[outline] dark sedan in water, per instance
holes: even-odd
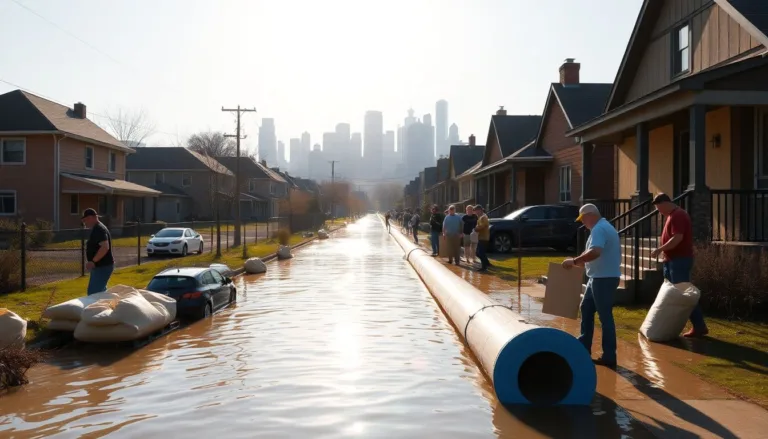
[[[217,310],[236,302],[236,289],[232,281],[227,275],[229,270],[223,265],[214,265],[209,268],[172,268],[165,270],[154,277],[146,289],[161,294],[167,295],[177,300],[177,315],[182,319],[200,319],[209,317]]]
[[[567,205],[538,205],[525,207],[517,210],[502,218],[496,218],[490,219],[490,241],[492,251],[502,253],[509,252],[518,247],[549,247],[563,251],[575,248],[577,231],[581,224],[576,221],[579,207]]]

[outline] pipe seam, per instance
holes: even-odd
[[[500,307],[514,311],[511,307],[501,304],[492,304],[490,305],[486,305],[477,310],[471,314],[470,314],[466,323],[463,331],[464,339],[465,344],[469,345],[467,334],[467,331],[470,323],[474,318],[478,314],[488,308]],[[525,323],[525,320],[518,320],[521,322]]]

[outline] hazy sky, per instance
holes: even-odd
[[[474,133],[484,144],[491,114],[502,104],[513,114],[541,114],[550,82],[558,81],[558,66],[570,56],[580,61],[582,82],[613,82],[642,0],[255,0],[0,0],[0,79],[69,105],[82,100],[94,120],[101,123],[98,115],[119,107],[147,110],[159,130],[150,140],[151,145],[166,145],[200,130],[234,131],[234,116],[220,112],[222,106],[256,107],[258,113],[244,115],[245,145],[255,149],[261,117],[275,117],[278,139],[286,142],[308,130],[315,144],[339,122],[351,123],[353,131],[362,131],[364,112],[370,109],[384,111],[385,129],[395,129],[412,105],[418,116],[434,112],[434,102],[441,98],[449,101],[449,120],[458,123],[462,140]],[[0,81],[0,93],[18,88]],[[23,8],[19,3],[39,13],[44,19]]]

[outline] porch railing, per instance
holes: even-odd
[[[711,190],[712,215],[711,236],[712,241],[768,242],[768,190],[738,190],[734,189],[722,190]]]
[[[487,214],[488,218],[501,218],[507,215],[512,212],[513,208],[513,201],[508,201],[496,207],[491,209]]]
[[[627,227],[633,222],[632,218],[642,217],[647,214],[651,205],[651,200],[648,199],[631,208],[631,200],[626,200],[621,199],[617,200],[601,200],[604,207],[614,206],[613,211],[619,210],[620,214],[613,216],[607,215],[601,206],[594,202],[599,200],[586,200],[598,206],[602,215],[607,218],[612,218],[608,221],[618,230],[621,230]],[[587,238],[589,237],[589,230],[584,226],[580,226],[577,232],[577,254],[581,253],[585,250]],[[605,211],[611,212],[610,208]]]
[[[596,205],[600,211],[602,216],[606,218],[610,218],[614,219],[621,216],[632,208],[630,199],[588,199],[583,201],[586,203],[591,203]]]

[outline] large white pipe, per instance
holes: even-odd
[[[391,234],[405,252],[407,259],[458,330],[466,343],[479,360],[482,368],[491,380],[498,398],[502,404],[566,405],[589,405],[594,397],[596,386],[596,370],[588,352],[575,337],[558,329],[542,327],[527,323],[524,318],[510,309],[496,302],[452,272],[392,227]]]

